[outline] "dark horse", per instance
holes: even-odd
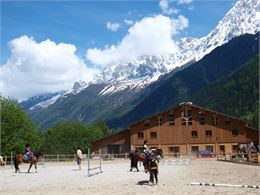
[[[148,167],[149,160],[151,155],[158,159],[163,158],[163,151],[160,149],[152,149],[151,151],[146,153],[137,151],[138,150],[132,151],[129,154],[129,155],[131,162],[131,166],[130,171],[132,171],[132,168],[136,168],[138,172],[139,170],[136,164],[140,161],[143,162],[143,165],[146,173],[148,170],[149,172]]]
[[[131,161],[130,167],[130,171],[132,171],[133,168],[136,168],[139,173],[138,164],[139,159],[138,161],[138,159],[139,151],[135,150],[136,151],[130,151],[129,156],[129,157]]]
[[[29,173],[32,166],[33,164],[35,167],[35,172],[37,172],[37,163],[39,158],[42,157],[43,157],[43,152],[44,151],[41,150],[37,151],[33,153],[33,157],[28,161],[27,161],[23,159],[23,155],[20,154],[15,156],[13,160],[14,161],[15,171],[16,172],[20,172],[19,165],[19,164],[24,163],[30,163],[29,170],[28,168],[28,173]]]

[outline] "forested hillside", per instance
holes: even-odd
[[[245,120],[248,120],[253,127],[259,128],[259,55],[257,55],[247,63],[231,74],[225,78],[220,81],[214,83],[210,85],[196,94],[191,98],[191,101],[198,105],[217,111],[241,118]]]

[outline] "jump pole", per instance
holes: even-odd
[[[221,184],[207,183],[191,182],[190,186],[191,185],[195,185],[206,186],[211,186],[226,187],[236,187],[249,188],[253,188],[260,189],[260,186],[256,185],[244,185],[228,184]]]
[[[88,176],[90,176],[90,149],[88,149]]]
[[[100,169],[100,173],[102,173],[101,164],[101,149],[99,149],[99,161],[100,167],[99,165]]]

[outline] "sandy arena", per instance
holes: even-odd
[[[59,194],[65,195],[70,194],[121,194],[127,194],[131,195],[138,194],[171,194],[182,195],[187,194],[192,195],[211,194],[233,194],[240,195],[260,194],[260,189],[232,187],[195,186],[187,185],[193,182],[217,183],[236,184],[260,185],[260,167],[247,165],[236,164],[225,162],[219,162],[214,159],[197,159],[191,161],[191,164],[185,165],[177,165],[160,163],[159,172],[159,185],[150,186],[147,182],[149,175],[143,171],[143,167],[140,167],[140,172],[130,172],[129,168],[130,160],[124,160],[104,161],[102,165],[103,173],[88,177],[87,174],[87,163],[85,160],[82,165],[82,171],[77,171],[77,167],[76,163],[46,163],[44,167],[38,164],[38,173],[34,173],[34,166],[30,174],[26,173],[29,164],[23,164],[21,167],[21,173],[14,173],[14,169],[11,169],[10,165],[4,168],[0,167],[0,195],[33,194],[33,195],[50,194],[54,195]]]

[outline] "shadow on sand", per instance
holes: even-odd
[[[138,181],[137,185],[149,185],[149,180],[141,180],[143,181]]]

